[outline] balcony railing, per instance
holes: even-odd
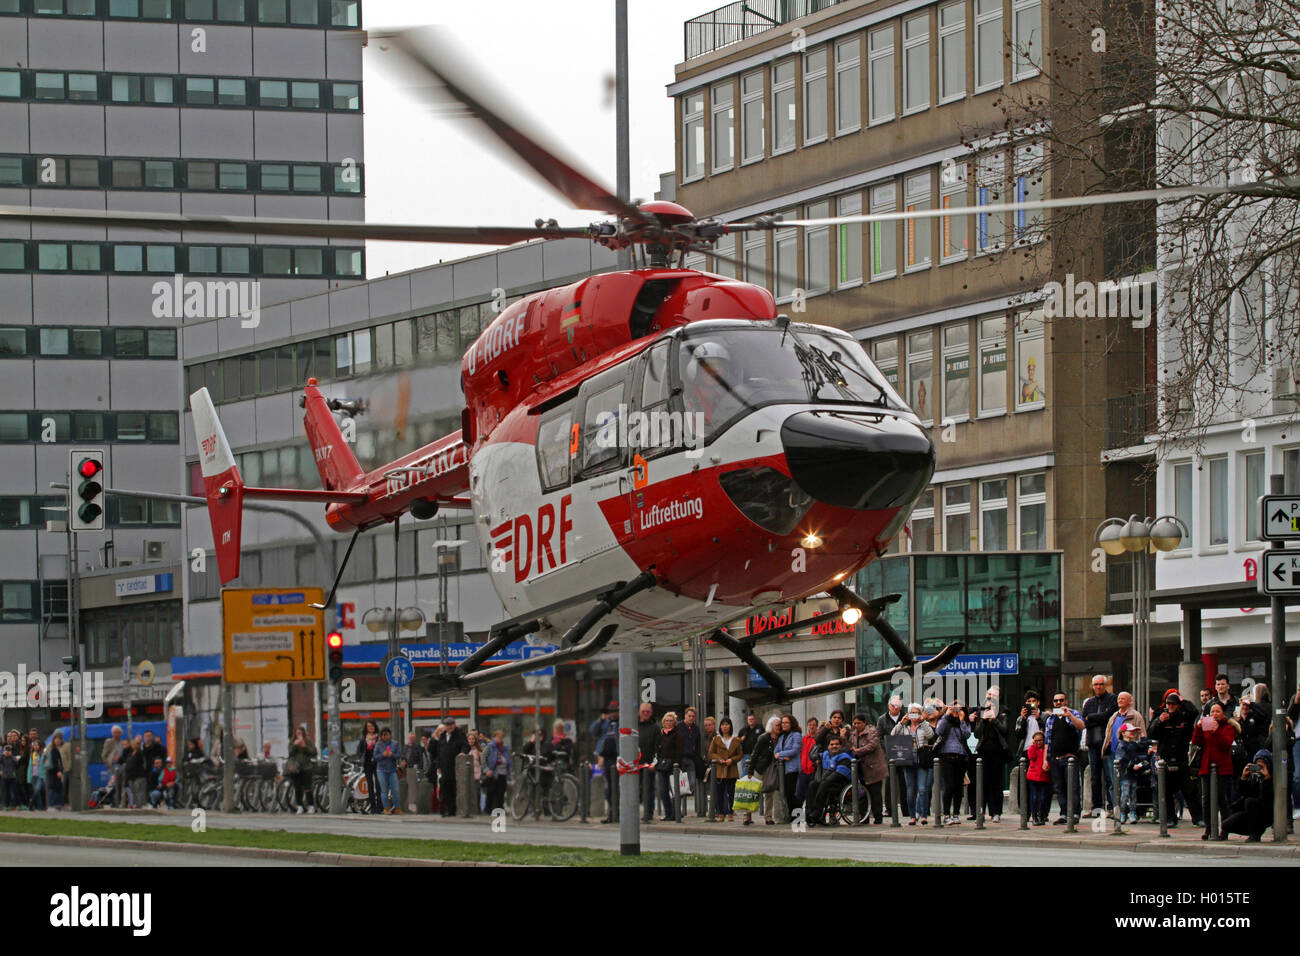
[[[1154,393],[1146,392],[1107,399],[1107,448],[1125,448],[1142,444],[1144,437],[1154,431],[1156,422],[1156,406]]]
[[[686,22],[684,28],[684,60],[689,60],[741,41],[791,21],[836,5],[845,0],[738,0]]]

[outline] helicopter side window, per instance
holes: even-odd
[[[641,450],[646,458],[681,446],[684,442],[683,419],[679,409],[676,415],[672,411],[674,392],[670,379],[669,356],[669,343],[665,342],[647,351],[643,364],[640,393],[641,399],[638,429],[635,433],[629,424],[629,442]]]
[[[573,414],[572,405],[567,405],[552,413],[539,424],[536,447],[540,480],[543,491],[551,491],[569,484],[570,474],[572,420]]]
[[[621,442],[622,438],[619,418],[626,410],[624,395],[624,382],[620,380],[615,384],[592,392],[586,403],[583,419],[581,442],[578,452],[581,460],[580,475],[585,477],[617,466],[622,457]]]

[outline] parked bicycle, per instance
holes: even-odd
[[[557,822],[568,821],[578,810],[579,788],[577,778],[567,771],[566,764],[560,760],[550,763],[533,754],[521,754],[525,767],[511,799],[511,814],[514,820],[522,820],[532,809],[536,814],[545,811]],[[543,792],[544,779],[548,775],[550,779]]]

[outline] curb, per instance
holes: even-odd
[[[168,852],[202,853],[279,860],[287,864],[316,863],[344,866],[377,867],[509,867],[518,865],[483,861],[451,861],[347,854],[322,851],[301,851],[201,844],[169,843],[127,839],[88,837],[72,837],[40,834],[0,833],[0,842],[37,843],[50,842],[65,846],[158,850]]]

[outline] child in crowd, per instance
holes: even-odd
[[[1026,773],[1029,789],[1029,804],[1030,816],[1035,826],[1041,826],[1047,823],[1052,793],[1051,773],[1047,763],[1045,734],[1040,730],[1034,734],[1030,745],[1027,749],[1028,768]]]
[[[1148,769],[1148,753],[1151,742],[1148,738],[1140,738],[1138,726],[1126,723],[1120,729],[1121,739],[1116,748],[1116,756],[1119,771],[1120,791],[1118,805],[1121,823],[1137,823],[1136,800],[1138,777]]]

